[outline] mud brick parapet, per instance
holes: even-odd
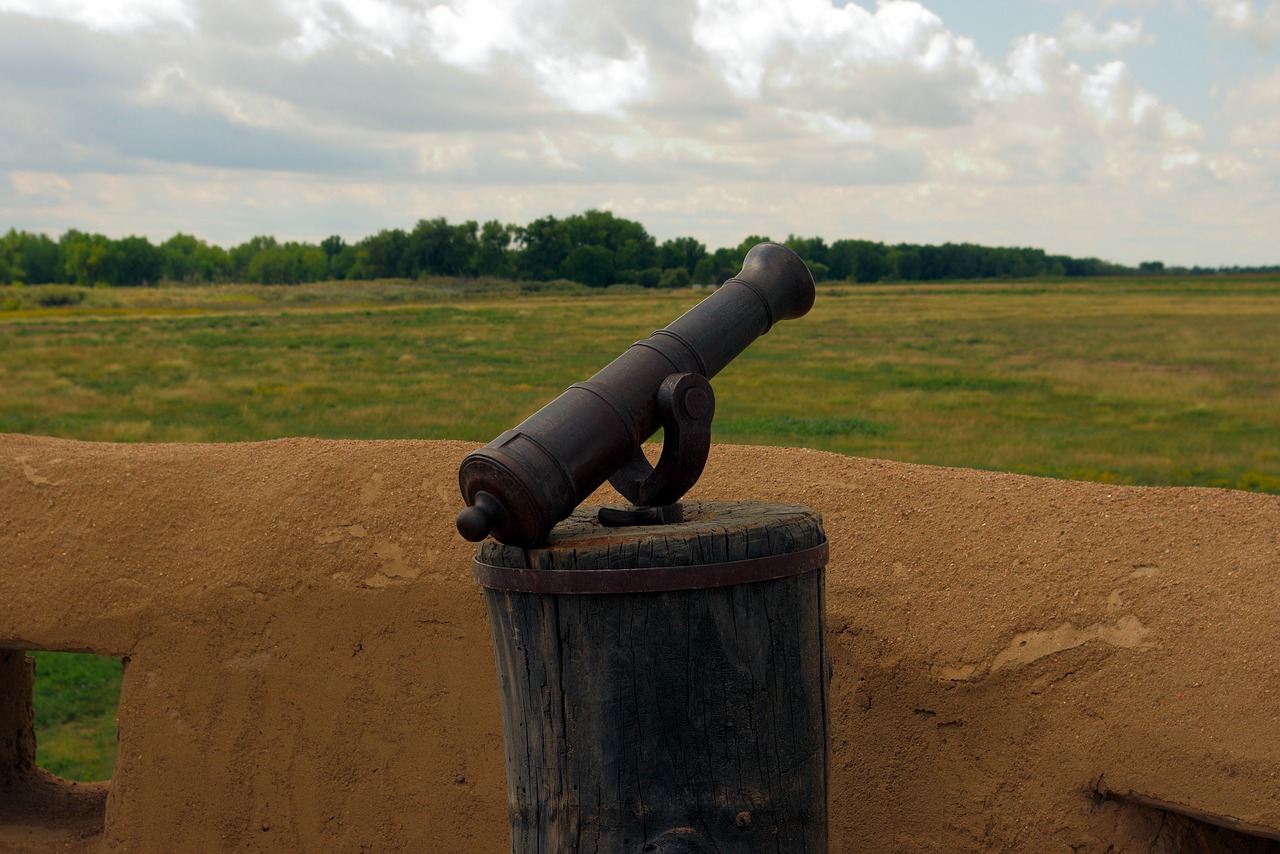
[[[455,534],[458,462],[476,445],[450,442],[344,442],[300,440],[220,445],[111,445],[0,435],[0,851],[501,851],[507,847],[506,786],[497,683],[482,594],[470,579],[472,547]],[[1194,837],[1205,850],[1266,850],[1280,830],[1280,498],[1204,489],[1138,489],[890,463],[798,450],[716,446],[693,499],[779,501],[820,510],[833,547],[827,570],[827,646],[831,654],[831,851],[1172,851]],[[93,652],[125,659],[117,765],[106,786],[72,786],[31,767],[27,649]]]

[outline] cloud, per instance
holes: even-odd
[[[1230,136],[1233,144],[1241,149],[1254,151],[1275,163],[1280,163],[1280,67],[1230,90],[1225,98],[1223,114],[1232,124]]]
[[[1261,50],[1270,50],[1280,45],[1280,0],[1271,0],[1261,9],[1251,0],[1199,0],[1202,4],[1211,10],[1214,23],[1242,35]]]
[[[65,198],[70,194],[71,186],[67,180],[57,173],[12,171],[10,175],[10,182],[15,192],[22,196],[28,196]]]
[[[1082,51],[1113,51],[1138,44],[1151,44],[1154,40],[1153,36],[1143,36],[1143,23],[1139,18],[1128,22],[1112,21],[1105,30],[1099,31],[1093,22],[1088,20],[1080,12],[1072,12],[1067,15],[1060,28],[1062,41],[1067,47]]]
[[[1081,50],[1118,50],[1151,42],[1159,7],[1142,0],[1144,20],[1128,20],[1136,0],[1114,5],[1118,19],[1068,16],[1051,32],[1026,32],[1009,42],[1006,55],[982,51],[955,28],[975,18],[944,19],[915,0],[693,0],[660,4],[640,0],[278,0],[121,3],[133,23],[100,24],[90,3],[25,4],[0,0],[0,179],[15,190],[0,197],[0,215],[21,227],[85,227],[166,237],[179,228],[225,244],[265,231],[297,240],[340,232],[352,239],[425,216],[521,221],[600,206],[642,221],[661,236],[692,234],[712,245],[735,244],[750,231],[896,240],[1014,242],[1125,260],[1148,256],[1188,261],[1132,238],[1147,218],[1188,219],[1246,197],[1257,220],[1277,221],[1280,132],[1275,75],[1223,86],[1231,139],[1210,138],[1168,98],[1157,97],[1138,71],[1151,63],[1080,60]],[[1259,229],[1243,229],[1220,246],[1264,245]],[[1247,3],[1256,23],[1267,12]]]
[[[1137,83],[1126,63],[1118,60],[1083,69],[1067,56],[1068,39],[1032,33],[1016,39],[1003,66],[981,55],[970,40],[955,35],[939,17],[915,1],[882,2],[872,11],[852,3],[838,8],[828,0],[778,4],[760,0],[701,0],[693,39],[707,54],[727,90],[741,102],[755,104],[754,115],[771,117],[770,134],[789,134],[791,150],[824,162],[832,184],[869,184],[877,170],[897,182],[939,181],[953,192],[1065,182],[1086,185],[1151,187],[1183,168],[1203,135],[1201,128]],[[1069,17],[1068,34],[1075,45],[1126,45],[1142,41],[1141,23],[1113,24],[1103,32]],[[809,141],[819,139],[847,154],[818,153]],[[900,154],[896,167],[886,168],[885,151]],[[751,150],[740,141],[734,149]]]
[[[428,57],[475,74],[488,73],[504,62],[513,72],[531,77],[541,92],[563,107],[581,113],[620,116],[627,106],[651,92],[647,54],[641,45],[624,37],[616,54],[596,49],[599,33],[574,27],[574,21],[589,21],[610,29],[608,17],[590,13],[585,3],[562,0],[451,0],[437,4],[367,0],[271,0],[295,25],[295,33],[282,45],[289,55],[305,60],[340,44],[352,44],[388,58],[414,62]],[[624,31],[614,26],[614,37]]]
[[[635,45],[630,45],[625,59],[614,59],[593,54],[571,55],[552,55],[533,61],[532,68],[542,90],[556,101],[577,112],[605,115],[621,116],[625,106],[647,95],[650,89],[647,58],[644,51]]]
[[[741,99],[764,98],[798,108],[829,104],[832,112],[844,118],[927,126],[962,124],[970,115],[969,91],[976,82],[983,62],[972,40],[950,33],[937,15],[913,0],[884,1],[873,13],[854,3],[836,7],[830,0],[794,0],[785,4],[766,0],[700,0],[692,32],[695,43],[705,52],[731,93]]]
[[[542,20],[522,21],[519,8],[512,6],[503,8],[491,0],[471,0],[450,5],[437,5],[425,13],[426,35],[437,55],[451,64],[474,71],[482,71],[489,67],[496,55],[502,53],[519,55],[525,48],[521,25],[527,23],[540,28]]]
[[[123,33],[175,24],[190,31],[195,25],[193,0],[113,0],[109,3],[98,0],[0,0],[0,12],[73,23],[95,30]]]

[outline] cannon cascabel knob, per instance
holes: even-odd
[[[457,530],[467,541],[478,542],[484,539],[493,529],[503,527],[506,523],[506,513],[500,501],[488,492],[482,491],[476,494],[475,504],[464,508],[458,515],[456,519]]]

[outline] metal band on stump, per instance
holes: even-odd
[[[487,540],[477,552],[476,569],[507,586],[527,584],[530,573],[547,577],[540,592],[485,589],[501,686],[513,852],[825,852],[827,843],[827,659],[823,619],[826,540],[819,514],[805,508],[765,503],[684,502],[685,522],[636,528],[603,528],[591,510],[580,510],[555,529],[544,547],[528,550]],[[597,592],[593,585],[641,586],[647,579],[660,589]]]
[[[772,580],[801,574],[826,567],[829,550],[826,540],[816,547],[779,555],[718,563],[624,569],[553,571],[495,566],[473,560],[473,579],[483,587],[501,591],[560,594],[592,594],[656,592],[710,588]]]

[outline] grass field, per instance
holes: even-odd
[[[53,773],[76,781],[96,781],[110,779],[114,765],[117,737],[116,717],[123,666],[118,659],[79,654],[36,652],[31,654],[36,659],[36,677],[33,693],[33,705],[37,735],[37,765]]]
[[[822,285],[812,314],[777,327],[716,377],[715,441],[800,446],[906,461],[1135,484],[1222,486],[1280,493],[1280,276],[874,286]],[[0,431],[108,441],[240,441],[292,436],[343,438],[454,438],[486,442],[706,296],[705,292],[586,291],[559,285],[529,295],[513,284],[498,285],[496,294],[467,282],[381,283],[284,287],[232,286],[74,291],[0,288]],[[111,765],[45,764],[68,732],[114,746],[114,706],[92,715],[97,699],[75,700],[84,713],[40,712],[47,688],[37,687],[42,766],[76,779],[94,779]],[[107,673],[118,697],[119,662],[89,664]],[[39,680],[57,671],[41,659]]]
[[[779,326],[717,377],[716,442],[798,445],[899,460],[1128,483],[1213,485],[1280,491],[1280,277],[1220,279],[1130,279],[1081,282],[878,286],[823,285],[811,315]],[[112,305],[0,311],[0,430],[112,441],[238,441],[290,436],[378,438],[458,438],[485,442],[706,295],[689,291],[477,296],[438,284],[384,283],[369,285],[120,289],[107,293]]]

